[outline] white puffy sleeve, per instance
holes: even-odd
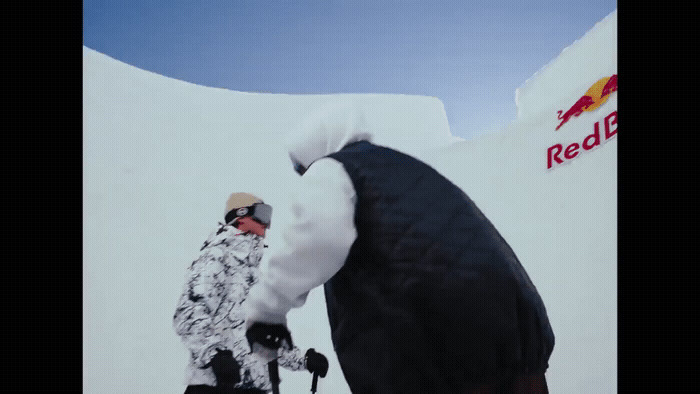
[[[293,192],[291,207],[292,213],[291,223],[284,231],[284,246],[270,256],[268,269],[263,272],[259,283],[252,288],[248,299],[247,326],[255,322],[286,324],[286,313],[292,308],[303,306],[310,290],[323,284],[342,268],[351,247],[357,236],[354,220],[356,196],[352,182],[341,163],[331,158],[323,158],[311,165]]]

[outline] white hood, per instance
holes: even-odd
[[[306,168],[315,161],[327,155],[338,151],[350,143],[362,140],[371,141],[372,136],[364,114],[357,104],[351,101],[341,101],[328,104],[311,113],[304,121],[287,136],[287,144],[289,155]]]

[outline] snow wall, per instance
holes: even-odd
[[[518,118],[502,131],[465,142],[458,142],[438,151],[427,161],[466,192],[498,229],[516,253],[545,301],[556,340],[547,376],[551,393],[617,393],[617,61],[617,11],[614,11],[516,90]],[[575,108],[578,102],[591,104],[580,112]]]
[[[271,251],[280,243],[283,225],[290,215],[284,207],[295,177],[281,142],[284,134],[309,112],[332,100],[352,98],[365,109],[370,123],[381,132],[375,142],[398,149],[427,161],[470,195],[512,246],[545,300],[557,340],[547,375],[551,393],[617,392],[617,126],[616,63],[617,15],[616,10],[515,91],[519,117],[502,131],[465,142],[451,135],[442,103],[434,97],[368,94],[338,95],[293,95],[238,92],[186,83],[132,67],[85,47],[83,53],[83,393],[174,393],[184,391],[183,374],[188,355],[172,328],[172,316],[185,279],[185,268],[196,258],[202,242],[223,218],[225,199],[233,191],[252,191],[276,208],[267,239]],[[327,377],[319,380],[319,393],[349,393],[330,340],[322,288],[311,291],[306,305],[289,313],[289,325],[297,345],[303,349],[313,347],[328,356],[331,365]],[[280,369],[282,393],[304,393],[310,390],[311,374]]]

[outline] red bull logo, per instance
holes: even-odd
[[[609,77],[605,77],[599,80],[590,87],[586,92],[570,109],[565,112],[561,110],[557,111],[558,118],[562,122],[554,129],[557,130],[573,117],[577,117],[583,112],[593,111],[606,102],[611,94],[617,90],[617,73]]]
[[[593,126],[593,133],[585,137],[581,143],[577,142],[570,143],[565,147],[561,144],[555,144],[549,147],[547,151],[547,169],[550,169],[556,165],[561,164],[574,159],[584,152],[590,151],[603,144],[617,135],[617,111],[614,110],[602,120],[604,131],[601,131],[601,121],[597,121]]]

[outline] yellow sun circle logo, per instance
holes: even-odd
[[[584,111],[593,111],[606,102],[610,94],[602,95],[604,88],[610,79],[612,77],[604,77],[591,86],[588,90],[584,95],[590,97],[595,102],[582,110]]]

